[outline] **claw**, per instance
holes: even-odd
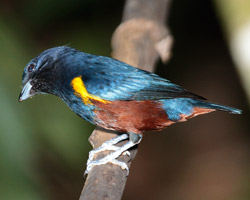
[[[131,159],[131,153],[128,151],[124,151],[122,154],[122,155],[130,157],[128,158]]]

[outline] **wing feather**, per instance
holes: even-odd
[[[166,79],[162,78],[155,74],[142,70],[138,69],[119,61],[107,57],[99,56],[89,60],[88,67],[88,71],[84,70],[82,73],[83,80],[87,88],[88,92],[101,98],[107,100],[114,101],[123,100],[127,101],[134,100],[140,101],[145,100],[155,100],[177,98],[189,98],[205,100],[206,99],[188,91]]]

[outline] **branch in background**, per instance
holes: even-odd
[[[115,31],[112,40],[112,49],[113,47],[112,57],[134,66],[145,70],[152,71],[156,62],[159,57],[165,62],[170,58],[170,50],[173,40],[168,31],[164,25],[165,17],[170,6],[170,0],[158,0],[157,3],[153,0],[127,0],[125,6],[123,16],[123,21]],[[80,200],[95,200],[100,199],[117,200],[121,199],[124,188],[127,180],[126,171],[117,166],[110,164],[104,164],[106,165],[95,166],[89,173],[82,191],[80,198]],[[114,133],[98,128],[96,128],[90,137],[89,140],[93,147],[96,148],[106,141],[116,136]],[[131,163],[127,156],[121,156],[120,160],[127,163],[129,167]],[[132,160],[137,152],[137,148],[130,150]],[[97,157],[100,158],[106,155],[109,152],[100,152]]]

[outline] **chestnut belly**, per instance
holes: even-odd
[[[140,134],[145,131],[154,130],[160,130],[174,122],[169,120],[167,115],[165,111],[162,106],[161,102],[155,101],[145,100],[147,101],[113,101],[109,103],[104,103],[96,101],[93,102],[96,107],[95,111],[95,122],[97,125],[107,129],[123,132],[131,132]]]
[[[170,120],[167,114],[168,111],[164,110],[163,105],[161,101],[144,100],[146,101],[114,101],[107,103],[96,101],[92,101],[96,108],[94,111],[95,113],[95,117],[94,121],[96,125],[104,128],[121,132],[131,132],[141,134],[145,131],[156,130],[161,130],[166,127],[174,123],[186,121],[187,119],[203,114],[215,111],[215,109],[211,109],[199,107],[196,107],[190,104],[187,104],[187,107],[190,112],[182,112],[177,112],[174,118],[178,120]],[[172,112],[174,111],[172,107]]]

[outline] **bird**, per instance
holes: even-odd
[[[44,51],[39,55],[31,60],[25,67],[22,77],[22,88],[19,98],[19,102],[23,101],[38,94],[51,94],[57,96],[63,100],[71,110],[85,120],[95,125],[117,133],[117,137],[111,139],[105,142],[99,147],[90,151],[85,173],[89,173],[94,166],[110,163],[119,166],[123,169],[128,171],[128,166],[117,159],[121,154],[130,155],[128,149],[140,143],[144,132],[149,131],[159,131],[177,122],[183,122],[198,115],[209,113],[215,111],[225,111],[234,114],[241,114],[241,110],[234,108],[209,102],[204,98],[191,92],[172,82],[153,73],[137,68],[115,59],[109,57],[92,55],[77,50],[68,46],[58,46]],[[94,160],[95,155],[99,152],[109,150],[113,152],[100,159]],[[124,140],[128,140],[123,146],[119,147],[115,145]]]

